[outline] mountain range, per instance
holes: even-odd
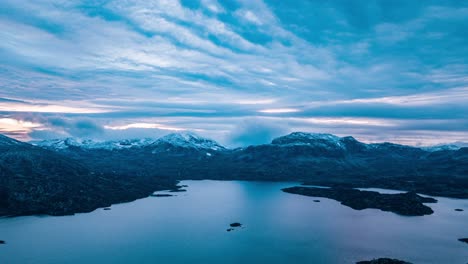
[[[141,139],[99,142],[90,140],[64,139],[25,143],[0,135],[0,215],[17,215],[40,214],[62,215],[89,211],[115,203],[129,201],[147,196],[157,190],[176,188],[176,181],[190,179],[292,181],[333,186],[360,187],[375,187],[400,189],[433,195],[463,198],[468,198],[468,148],[420,148],[388,143],[365,144],[351,137],[339,137],[334,135],[296,132],[274,139],[272,143],[232,149],[227,148],[212,140],[190,133],[173,133],[158,139]]]
[[[66,149],[70,147],[79,147],[85,149],[105,149],[109,150],[120,149],[125,149],[135,147],[142,147],[153,144],[165,143],[187,147],[201,148],[217,150],[228,149],[220,144],[213,140],[201,137],[195,133],[187,132],[182,133],[172,133],[157,139],[150,138],[136,139],[131,139],[104,141],[96,141],[88,139],[80,139],[70,138],[56,139],[37,141],[30,141],[29,144],[40,146],[45,148],[57,150]],[[295,144],[315,144],[319,142],[338,142],[341,138],[332,134],[314,133],[295,132],[288,135],[274,139],[271,144],[281,144],[286,139]],[[453,142],[453,143],[433,145],[434,146],[413,147],[432,152],[443,150],[457,150],[461,148],[468,147],[468,143],[462,142]],[[342,138],[355,139],[352,137],[344,137]],[[378,145],[376,144],[368,144],[371,145]]]

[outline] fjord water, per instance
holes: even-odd
[[[284,193],[279,189],[296,185],[291,183],[224,181],[183,181],[188,187],[186,193],[176,193],[176,197],[151,197],[124,204],[113,205],[110,211],[99,209],[91,213],[59,217],[21,217],[0,219],[0,239],[6,241],[7,245],[0,245],[0,263],[16,264],[119,263],[318,263],[349,263],[379,257],[389,257],[402,259],[416,263],[466,263],[468,259],[468,246],[458,241],[459,237],[468,237],[468,200],[440,198],[438,204],[428,204],[436,211],[433,215],[418,217],[404,217],[388,212],[370,209],[357,211],[341,205],[336,201],[320,198],[320,203],[313,202],[316,198]],[[226,231],[231,222],[240,222],[245,226],[230,232]],[[454,208],[463,208],[465,212],[455,212]]]

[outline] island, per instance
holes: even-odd
[[[235,222],[236,223],[231,223],[230,226],[233,227],[240,227],[243,225],[241,223]]]
[[[468,238],[461,238],[457,240],[461,241],[460,242],[468,243]]]
[[[102,209],[104,210],[111,210],[111,208],[107,207],[105,208]]]
[[[355,263],[357,264],[411,264],[411,263],[404,261],[395,259],[385,258],[378,258],[380,259],[375,259],[368,261],[361,261]]]
[[[0,240],[0,244],[5,244],[7,243],[3,240]]]
[[[389,211],[400,215],[409,216],[418,216],[429,215],[433,213],[432,209],[423,203],[437,203],[436,199],[428,197],[423,197],[413,192],[393,194],[382,194],[378,192],[370,191],[364,191],[356,189],[346,188],[322,188],[295,186],[297,187],[284,188],[282,191],[289,193],[315,197],[321,197],[333,199],[338,201],[342,204],[357,210],[369,209],[370,208],[379,209],[383,211]]]
[[[454,211],[461,212],[465,210],[457,208],[458,209],[454,209],[456,210]]]
[[[235,222],[230,224],[230,228],[229,228],[225,231],[229,232],[234,231],[236,228],[241,227],[242,227],[242,224],[238,222]]]

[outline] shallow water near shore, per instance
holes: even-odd
[[[181,185],[188,185],[187,192],[175,193],[174,197],[150,197],[129,203],[113,205],[109,211],[99,209],[91,213],[59,217],[21,217],[0,219],[0,240],[5,240],[7,244],[0,246],[0,263],[16,264],[117,263],[353,263],[357,261],[381,257],[397,258],[415,263],[468,263],[468,245],[456,240],[462,237],[468,237],[468,200],[443,198],[437,197],[438,203],[428,205],[436,212],[432,215],[420,217],[406,217],[373,209],[357,211],[329,199],[309,197],[285,193],[280,189],[297,185],[296,183],[227,181],[182,181]],[[232,222],[239,222],[244,225],[230,232],[226,231]],[[454,208],[462,208],[464,212],[455,212]],[[314,199],[319,199],[321,203],[314,203]]]

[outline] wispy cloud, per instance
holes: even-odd
[[[17,135],[18,138],[22,139],[26,138],[24,136],[28,133],[29,133],[35,129],[41,127],[41,124],[27,121],[19,120],[11,118],[0,118],[0,133],[5,134],[10,134]]]
[[[264,109],[257,111],[261,113],[273,114],[290,113],[298,112],[300,111],[299,109],[289,108],[277,108],[273,109]]]
[[[61,105],[54,104],[53,102],[47,103],[48,102],[37,103],[39,102],[31,103],[10,101],[0,102],[0,111],[7,112],[14,112],[37,113],[53,113],[76,114],[86,114],[103,113],[110,112],[113,110],[98,107],[94,105],[82,102],[72,101],[60,101]],[[66,106],[68,105],[74,105],[72,106]]]
[[[184,128],[173,127],[165,125],[153,123],[132,123],[130,124],[118,126],[104,126],[104,128],[114,130],[125,130],[133,128],[137,128],[154,129],[168,130],[177,131],[187,130],[188,129]]]

